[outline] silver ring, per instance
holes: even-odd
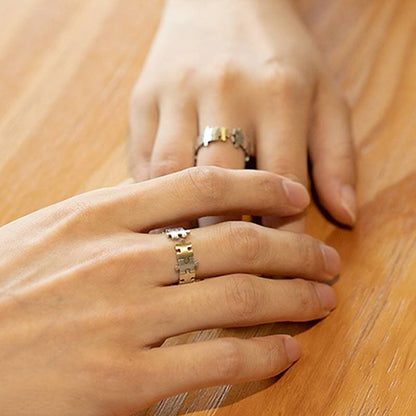
[[[247,162],[250,160],[250,156],[245,145],[245,136],[240,128],[233,128],[230,134],[229,130],[225,127],[211,127],[207,126],[204,130],[200,136],[200,143],[196,146],[194,155],[196,160],[199,150],[203,147],[208,147],[208,145],[214,142],[225,142],[230,139],[235,148],[240,149],[244,152],[245,162]]]

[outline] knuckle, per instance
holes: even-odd
[[[311,275],[315,274],[319,266],[322,266],[322,254],[317,242],[310,237],[304,234],[296,235],[298,251],[299,255],[302,260],[303,267],[306,275]]]
[[[153,149],[151,144],[143,147],[143,140],[147,139],[143,135],[140,129],[135,126],[133,121],[131,117],[130,123],[129,130],[127,137],[127,142],[128,160],[130,167],[130,169],[134,169],[138,167],[137,165],[141,165],[145,164],[149,166],[151,158]]]
[[[252,223],[240,221],[229,221],[226,226],[228,228],[226,233],[231,250],[235,258],[237,258],[239,262],[249,266],[254,262],[258,261],[262,249],[261,238],[261,228]]]
[[[76,235],[80,235],[80,233],[88,233],[91,231],[93,222],[97,219],[97,214],[94,202],[83,196],[78,196],[70,199],[59,204],[58,209],[54,214],[54,226],[50,228],[48,233],[51,238],[62,238],[62,236],[66,236],[66,238]]]
[[[65,213],[69,224],[74,225],[74,223],[78,226],[84,225],[87,228],[91,229],[92,225],[99,223],[102,228],[104,223],[106,226],[110,226],[114,224],[113,219],[117,218],[117,213],[119,213],[126,194],[120,187],[108,187],[106,188],[101,188],[69,199],[65,209]]]
[[[84,198],[78,198],[71,202],[72,203],[70,207],[70,209],[75,217],[82,218],[89,217],[92,215],[96,208],[95,204],[92,204],[88,199]]]
[[[289,99],[292,97],[296,99],[303,98],[310,94],[311,87],[310,83],[303,72],[293,67],[283,66],[275,66],[268,70],[263,77],[265,87],[272,100],[277,98],[280,103],[282,99]]]
[[[239,275],[237,276],[230,276],[226,278],[225,296],[228,307],[235,324],[243,324],[252,321],[254,315],[262,305],[262,297],[258,288],[255,282],[251,276],[243,275]]]
[[[230,61],[225,61],[215,65],[215,69],[210,77],[210,81],[211,87],[216,91],[221,94],[225,94],[234,89],[237,83],[241,76],[241,71],[235,63]]]
[[[322,308],[317,294],[313,282],[300,279],[294,279],[295,287],[295,295],[298,300],[299,307],[300,309],[306,317],[315,316]]]
[[[281,178],[274,172],[262,172],[258,171],[258,175],[254,186],[255,192],[256,205],[260,206],[262,211],[263,215],[272,214],[279,210],[279,208],[282,204],[282,200],[279,198],[280,192],[277,191],[281,188]],[[252,237],[250,252],[253,254],[247,253],[246,255],[248,260],[253,261],[256,259],[262,249],[260,245],[261,239],[263,236],[262,230],[253,223],[242,223],[247,226],[247,231],[245,234],[245,239]]]
[[[274,173],[268,172],[261,172],[261,176],[258,183],[257,190],[257,199],[263,208],[265,212],[275,211],[277,206],[279,205],[277,188],[278,190],[280,180],[278,176]]]
[[[292,180],[299,181],[300,183],[300,179],[299,174],[298,174],[293,170],[294,164],[293,162],[286,158],[280,157],[271,161],[271,168],[275,173],[286,177]],[[275,191],[272,193],[275,194]]]
[[[195,167],[184,170],[186,191],[188,193],[199,202],[210,204],[211,203],[217,204],[226,193],[226,185],[225,180],[222,174],[222,169],[220,168],[208,166],[204,166],[200,167]]]
[[[68,204],[65,204],[65,213],[70,222],[83,223],[89,223],[92,219],[96,218],[101,213],[106,204],[105,199],[103,196],[105,190],[101,189],[70,199]]]
[[[270,342],[262,345],[264,346],[265,362],[267,363],[265,368],[269,376],[273,376],[281,371],[283,366],[289,361],[287,356],[285,344],[283,339],[279,339],[278,341]]]
[[[146,150],[141,155],[140,160],[138,155],[131,152],[129,152],[128,159],[128,165],[129,171],[132,177],[135,182],[140,182],[144,180],[149,178],[150,174],[150,164],[149,160],[151,152]]]
[[[186,66],[179,69],[181,70],[175,71],[174,79],[172,80],[172,84],[173,84],[177,91],[182,91],[185,89],[187,89],[192,86],[196,77],[197,73],[197,69],[193,67],[189,66]]]
[[[241,343],[239,339],[233,338],[223,338],[218,341],[221,343],[219,349],[219,359],[216,361],[218,365],[217,370],[220,380],[228,381],[232,381],[238,379],[241,372],[242,367],[244,364],[244,359],[241,348]]]
[[[327,149],[327,154],[332,156],[316,163],[312,167],[312,171],[313,175],[322,176],[337,176],[342,175],[345,181],[351,182],[351,184],[356,184],[357,168],[357,162],[356,155],[351,134],[344,142],[340,143],[336,141],[329,143]]]
[[[356,159],[353,147],[351,146],[347,149],[338,156],[337,160],[338,166],[340,166],[344,167],[346,173],[346,177],[350,177],[349,179],[354,183],[355,183],[356,175]]]
[[[130,109],[132,114],[136,114],[141,111],[145,109],[149,104],[150,97],[152,96],[152,89],[149,85],[145,86],[140,81],[134,88],[130,96]]]
[[[158,177],[163,176],[179,171],[183,169],[183,165],[179,158],[177,154],[167,153],[159,155],[157,159],[151,161],[150,168],[150,173],[151,177]]]

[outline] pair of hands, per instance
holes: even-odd
[[[357,211],[355,196],[355,164],[348,105],[329,76],[323,60],[312,39],[289,2],[285,0],[169,0],[158,32],[141,75],[133,92],[131,103],[129,156],[132,176],[138,181],[165,175],[194,165],[194,149],[198,135],[207,126],[241,127],[247,138],[252,155],[256,157],[257,168],[283,175],[307,185],[308,179],[308,154],[310,159],[312,178],[322,206],[339,222],[352,227],[356,219]],[[198,152],[197,165],[211,165],[232,168],[244,168],[244,154],[229,143],[214,143]],[[304,232],[302,216],[284,219],[263,218],[263,225]]]
[[[210,167],[197,167],[142,183],[97,190],[43,209],[0,228],[0,407],[5,415],[115,415],[128,415],[170,395],[217,384],[231,384],[273,376],[284,370],[300,356],[300,346],[295,339],[285,335],[275,335],[250,339],[224,338],[188,345],[159,348],[167,337],[205,328],[238,327],[281,321],[307,321],[326,317],[336,305],[335,291],[325,283],[340,271],[340,257],[334,249],[304,234],[277,230],[246,222],[230,221],[193,230],[191,236],[195,257],[199,260],[198,275],[203,281],[187,285],[172,285],[178,280],[174,268],[176,257],[173,243],[163,234],[148,234],[149,230],[209,215],[234,215],[248,213],[258,216],[286,217],[300,213],[309,202],[307,190],[301,185],[269,172],[250,170],[232,170]],[[272,279],[280,276],[296,276],[296,279]]]
[[[284,334],[245,340],[226,338],[190,345],[158,348],[167,337],[199,329],[253,325],[279,321],[305,321],[323,318],[337,305],[334,290],[324,283],[339,272],[340,260],[336,250],[306,235],[284,230],[303,231],[302,214],[309,200],[306,188],[308,152],[312,163],[312,175],[321,202],[336,220],[352,226],[356,215],[354,188],[355,175],[348,108],[327,74],[313,43],[287,0],[193,0],[169,0],[163,21],[132,99],[131,114],[130,163],[134,178],[140,182],[192,166],[195,139],[206,124],[243,128],[260,171],[193,168],[139,184],[93,191],[44,209],[5,226],[0,231],[0,339],[1,373],[0,406],[5,414],[29,414],[92,415],[129,414],[167,396],[202,387],[258,379],[278,374],[300,357],[298,341]],[[237,216],[245,213],[263,217],[263,224],[281,228],[277,230],[243,222],[226,222],[191,231],[194,252],[199,263],[198,276],[206,279],[192,285],[172,286],[176,279],[173,267],[176,261],[172,243],[164,235],[148,234],[149,230],[210,215]],[[244,168],[244,156],[226,143],[201,149],[197,164]],[[271,279],[276,276],[296,276],[296,279]],[[293,182],[275,174],[279,173],[298,182]],[[172,44],[181,46],[179,51],[171,49]]]

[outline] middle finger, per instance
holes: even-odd
[[[312,92],[310,87],[299,81],[300,76],[296,76],[290,71],[284,72],[270,81],[267,85],[267,95],[269,99],[263,101],[259,107],[257,133],[258,137],[257,144],[257,164],[258,168],[283,175],[299,182],[306,186],[308,177],[307,170],[307,135],[310,113]],[[304,228],[303,214],[295,217],[283,219],[274,217],[263,217],[263,224],[270,227],[302,232]]]

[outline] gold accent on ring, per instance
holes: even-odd
[[[175,269],[178,273],[178,284],[194,283],[196,279],[196,267],[198,266],[198,262],[194,258],[192,243],[186,241],[186,239],[190,233],[190,230],[186,230],[179,226],[178,228],[166,229],[165,232],[168,237],[173,240],[178,241],[175,245],[175,251],[177,260],[177,264],[175,265]]]

